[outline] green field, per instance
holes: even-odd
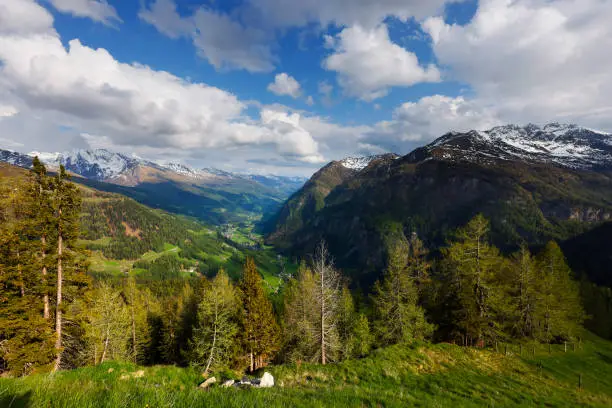
[[[565,407],[586,406],[603,407],[612,405],[612,344],[588,334],[574,352],[573,344],[564,352],[564,345],[554,345],[549,355],[547,346],[538,346],[534,358],[532,346],[524,345],[522,358],[517,345],[498,347],[499,351],[465,348],[448,344],[426,344],[400,345],[375,351],[370,357],[327,365],[275,366],[268,369],[275,377],[277,386],[271,389],[238,390],[215,387],[207,392],[196,387],[203,380],[196,369],[164,366],[140,367],[124,363],[106,363],[98,367],[63,372],[53,375],[37,375],[19,379],[0,379],[0,407],[174,407],[217,406],[252,407],[341,407],[348,406],[371,407],[407,407],[534,406]],[[582,388],[578,387],[582,375]]]

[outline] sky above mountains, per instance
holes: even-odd
[[[177,0],[0,0],[0,147],[21,151],[61,151],[76,148],[104,148],[154,159],[176,159],[192,166],[293,175],[308,175],[327,161],[351,155],[375,154],[390,151],[405,153],[451,130],[485,129],[504,123],[574,122],[612,132],[612,0]]]

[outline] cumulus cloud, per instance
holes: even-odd
[[[272,34],[260,29],[246,26],[226,14],[220,13],[202,6],[189,16],[182,16],[177,12],[176,3],[172,0],[155,0],[139,11],[139,17],[144,21],[154,26],[162,33],[172,38],[177,38],[183,36],[191,38],[199,54],[217,69],[242,69],[252,72],[271,72],[274,68],[274,57],[271,51],[270,44],[273,40]]]
[[[95,21],[111,26],[122,21],[118,15],[114,7],[108,4],[107,0],[47,0],[59,11],[63,13],[68,13],[74,16],[79,17],[89,18]]]
[[[279,96],[284,95],[290,96],[295,99],[301,95],[301,87],[298,81],[286,73],[280,73],[275,76],[274,82],[269,84],[267,88],[269,91]]]
[[[348,95],[355,96],[367,101],[371,101],[387,95],[390,87],[399,86],[410,86],[420,82],[436,82],[440,80],[440,73],[434,65],[422,67],[415,54],[390,41],[387,25],[382,24],[374,28],[367,29],[357,25],[345,28],[335,37],[326,36],[326,43],[334,52],[323,61],[323,68],[337,72],[339,83]]]
[[[13,35],[45,33],[52,24],[53,20],[52,16],[46,9],[31,1],[15,0],[3,0],[0,3],[0,35]]]
[[[531,121],[542,122],[553,120],[578,122],[599,127],[612,128],[612,103],[609,96],[612,91],[612,54],[606,51],[612,49],[612,2],[597,0],[557,0],[553,2],[546,0],[482,0],[476,14],[470,23],[464,26],[445,24],[440,17],[427,19],[423,24],[433,41],[433,49],[440,63],[448,67],[450,76],[470,84],[475,91],[475,98],[484,104],[495,104],[505,120],[521,122]]]
[[[205,84],[188,82],[169,73],[155,70],[143,65],[120,63],[106,50],[89,48],[76,39],[69,41],[66,49],[52,26],[52,20],[40,18],[48,23],[45,31],[40,23],[32,26],[29,33],[19,26],[11,32],[3,31],[0,37],[0,102],[26,107],[23,112],[39,118],[50,127],[60,125],[77,133],[85,133],[104,136],[115,146],[146,146],[159,149],[229,149],[242,146],[273,146],[279,155],[310,163],[322,160],[317,144],[310,133],[301,127],[299,115],[277,114],[270,110],[263,111],[260,118],[254,120],[244,115],[247,105],[230,93]],[[40,6],[30,1],[30,11],[37,11]],[[48,122],[50,116],[55,118],[53,122]],[[12,121],[14,130],[18,125]]]
[[[305,26],[310,23],[315,22],[325,26],[332,24],[340,26],[358,24],[363,26],[372,27],[376,26],[386,18],[391,16],[404,20],[413,17],[420,19],[438,13],[447,1],[443,0],[308,0],[293,1],[281,0],[249,0],[252,8],[259,11],[267,22],[277,27]]]
[[[376,146],[400,153],[407,153],[415,148],[430,142],[450,131],[486,130],[501,123],[496,111],[492,108],[482,106],[475,102],[459,97],[453,98],[440,95],[435,95],[422,98],[416,102],[410,102],[402,104],[394,110],[392,120],[378,123],[363,139],[371,146]]]
[[[177,13],[177,7],[173,0],[156,0],[141,9],[138,14],[139,18],[155,27],[159,31],[169,37],[175,39],[184,36],[189,36],[196,30],[192,19],[184,18]]]

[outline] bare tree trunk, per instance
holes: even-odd
[[[17,268],[18,273],[20,288],[20,293],[21,297],[25,297],[25,288],[20,260],[20,252],[18,249],[17,254],[18,261]]]
[[[50,313],[49,296],[47,290],[47,268],[45,264],[46,252],[46,237],[43,235],[41,238],[42,252],[41,257],[42,255],[43,267],[42,265],[43,285],[44,294],[43,297],[43,306],[44,304],[43,315],[44,319],[50,319]]]
[[[57,356],[53,371],[58,371],[61,365],[62,347],[62,313],[61,309],[62,297],[62,284],[63,278],[62,274],[63,272],[62,267],[63,239],[61,227],[58,236],[58,252],[57,275],[57,286],[56,309],[56,341],[55,345]],[[59,212],[59,217],[61,220],[62,211],[60,207]]]
[[[254,357],[252,349],[252,346],[249,354],[250,358],[250,372],[252,373],[254,370]]]
[[[103,352],[102,354],[100,363],[102,363],[105,361],[108,348],[109,340],[110,324],[108,324],[107,327]]]
[[[324,286],[324,269],[325,269],[323,265],[321,265],[321,297],[321,359],[322,365],[326,365],[326,360],[325,337],[325,298],[324,291],[325,293]],[[323,263],[323,260],[320,261]]]
[[[138,362],[137,361],[137,355],[136,334],[135,312],[135,299],[134,288],[131,284],[131,307],[132,329],[132,335],[133,349],[133,353],[134,363]]]
[[[208,361],[205,369],[204,374],[208,374],[210,367],[212,363],[216,345],[217,334],[218,310],[218,304],[215,304],[215,318],[214,325],[213,340],[210,352]],[[253,371],[253,369],[251,366],[251,371]]]

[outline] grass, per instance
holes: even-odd
[[[107,363],[95,368],[90,367],[51,375],[36,375],[23,379],[0,379],[0,407],[174,407],[215,406],[258,407],[395,407],[418,406],[429,407],[524,406],[542,406],[555,407],[584,406],[603,407],[612,405],[612,344],[589,335],[580,350],[564,353],[561,347],[556,347],[550,355],[546,348],[539,348],[536,355],[523,358],[515,354],[498,353],[493,350],[479,350],[446,344],[431,345],[427,344],[401,345],[375,351],[370,357],[325,366],[313,365],[287,365],[268,368],[276,379],[277,387],[270,389],[239,390],[216,387],[208,391],[199,390],[196,385],[203,380],[195,369],[161,366],[144,368],[122,363]],[[583,389],[578,388],[578,375],[583,374]],[[136,379],[138,370],[144,370],[143,376]]]

